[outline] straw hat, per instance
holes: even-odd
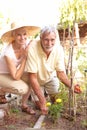
[[[10,29],[4,33],[1,37],[2,42],[10,43],[11,42],[14,40],[12,36],[12,31],[18,29],[22,27],[24,27],[27,33],[28,38],[29,36],[33,36],[40,31],[40,27],[36,26],[30,26],[27,24],[15,22],[14,21],[11,25],[11,29]]]

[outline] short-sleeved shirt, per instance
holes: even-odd
[[[59,45],[58,44],[58,43],[55,44],[53,49],[48,58],[47,57],[41,46],[40,41],[35,41],[32,46],[31,45],[28,52],[28,56],[25,69],[27,70],[25,71],[32,73],[36,73],[38,77],[38,82],[39,80],[40,85],[45,85],[43,84],[51,80],[55,75],[56,77],[56,71],[65,71],[64,59],[64,55],[63,48]]]
[[[13,49],[12,44],[8,44],[4,50],[3,53],[0,58],[0,73],[9,73],[9,70],[6,62],[4,56],[7,56],[11,58],[16,67],[18,67],[20,65],[22,58],[18,59],[16,57]]]

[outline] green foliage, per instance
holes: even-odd
[[[54,124],[59,117],[60,117],[63,107],[62,99],[58,98],[59,99],[56,99],[54,103],[51,104],[50,102],[46,102],[48,103],[46,104],[49,108],[49,116],[52,120]]]
[[[81,124],[82,124],[82,126],[87,128],[87,119],[84,119]]]
[[[52,104],[49,108],[49,113],[51,117],[53,120],[53,122],[56,122],[54,121],[60,117],[60,113],[62,110],[62,103],[57,104],[59,103],[56,103]]]
[[[5,128],[8,130],[17,130],[17,129],[14,125],[11,124]]]
[[[19,113],[19,110],[16,108],[12,108],[11,111],[13,113]]]
[[[38,33],[33,37],[36,38],[39,36],[39,33]]]
[[[84,1],[85,0],[63,0],[62,2],[62,6],[60,8],[61,13],[60,22],[64,28],[65,28],[69,27],[67,26],[72,27],[74,22],[77,22],[78,24],[78,22],[87,20],[87,16],[86,18],[87,14],[87,6]]]
[[[85,51],[83,50],[85,49],[79,49],[77,53],[76,59],[78,63],[78,68],[81,73],[84,74],[84,70],[87,69],[87,55]]]
[[[56,96],[56,100],[58,98],[62,99],[62,101],[63,105],[68,103],[68,91],[66,87],[63,83],[60,82],[60,86],[59,84],[60,88],[59,86],[59,92]]]

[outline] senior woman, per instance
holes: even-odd
[[[36,26],[31,26],[23,25],[22,23],[18,23],[16,22],[11,24],[11,29],[3,34],[1,38],[2,42],[4,42],[8,43],[1,57],[0,58],[0,103],[5,103],[7,102],[5,98],[5,93],[11,93],[15,94],[22,95],[22,106],[21,104],[22,111],[26,112],[30,114],[35,114],[35,112],[32,108],[28,106],[27,102],[30,94],[31,92],[31,88],[29,87],[28,76],[27,72],[24,70],[27,57],[27,52],[29,48],[30,45],[31,47],[31,44],[27,44],[29,43],[27,41],[29,36],[32,36],[39,32],[40,28]]]

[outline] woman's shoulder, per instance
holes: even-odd
[[[12,46],[12,44],[8,44],[6,48],[5,47],[4,55],[7,55],[5,56],[9,55],[10,56],[11,55],[12,57],[13,51],[14,53]]]
[[[10,43],[5,47],[5,51],[6,50],[10,48],[12,48],[12,44]]]
[[[5,53],[6,52],[8,51],[11,46],[12,45],[6,44],[4,45],[3,46],[1,51],[1,55],[2,57]]]

